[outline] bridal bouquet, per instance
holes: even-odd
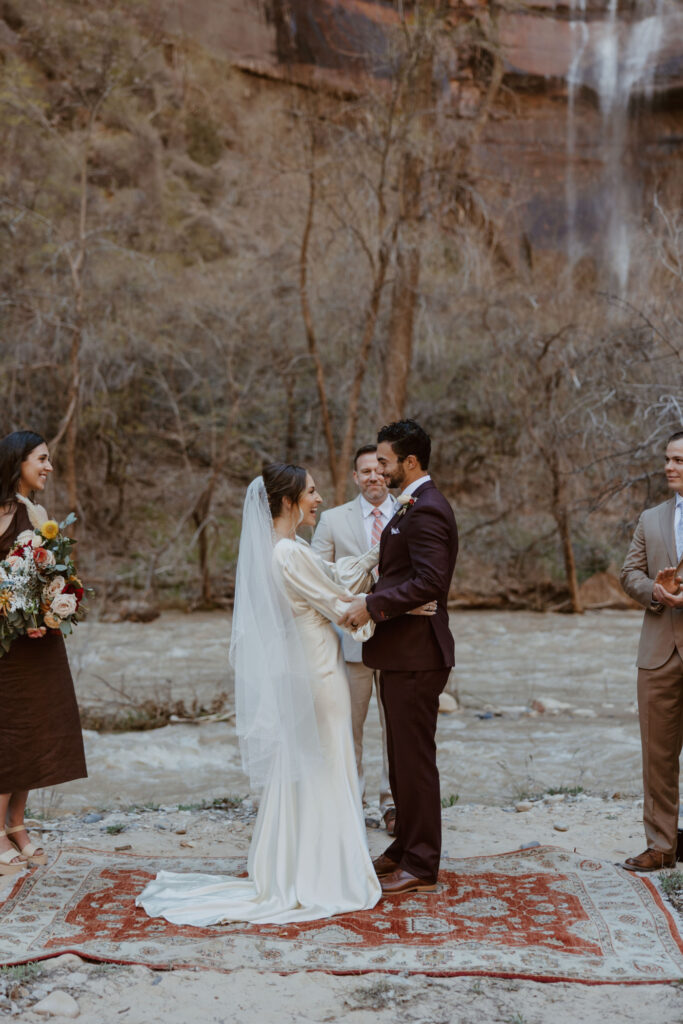
[[[49,518],[43,508],[18,495],[26,506],[33,529],[24,531],[17,537],[13,548],[0,564],[0,657],[8,652],[13,641],[24,634],[39,638],[49,630],[67,636],[83,616],[83,606],[86,590],[77,575],[70,551],[76,542],[62,532],[77,519],[71,512],[61,524]]]

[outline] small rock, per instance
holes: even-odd
[[[564,711],[568,711],[572,709],[572,705],[568,703],[557,700],[553,698],[545,697],[544,698],[536,699],[530,705],[531,709],[540,713],[558,714]]]
[[[116,846],[114,848],[115,852],[120,852],[127,851],[132,849],[132,844],[124,844],[126,845],[122,845]]]
[[[569,830],[569,826],[565,823],[560,822],[556,822],[553,826],[554,830],[561,832],[565,832]]]
[[[557,803],[565,801],[565,793],[559,793],[557,794],[545,794],[544,800],[551,803]]]
[[[103,820],[104,815],[93,812],[84,816],[81,820],[85,823],[94,823]]]
[[[476,717],[481,720],[491,720],[494,716],[493,712],[489,711],[481,712],[476,713]]]
[[[195,846],[194,842],[193,842],[189,840],[181,840],[180,844],[180,847],[187,848],[192,848]]]
[[[77,954],[67,953],[42,962],[41,966],[43,970],[54,970],[64,968],[71,968],[83,964],[83,960]]]
[[[458,710],[458,705],[456,700],[450,693],[442,692],[439,697],[439,713],[452,713]]]
[[[519,848],[519,850],[524,850],[541,847],[541,843],[538,841],[533,841],[523,844]]]
[[[31,1008],[33,1012],[48,1016],[60,1016],[70,1018],[74,1018],[78,1017],[80,1012],[79,1005],[73,997],[63,990],[56,990]]]
[[[187,830],[184,828],[178,828],[175,830],[175,834],[180,835],[186,835]]]
[[[521,801],[515,804],[515,811],[520,813],[530,811],[534,805],[529,801]]]
[[[574,717],[591,718],[596,718],[598,713],[594,710],[589,708],[576,708],[572,710],[572,714]]]

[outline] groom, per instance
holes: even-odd
[[[383,531],[380,547],[379,578],[370,595],[351,601],[341,624],[359,627],[372,618],[376,624],[374,636],[363,645],[363,661],[370,667],[380,669],[380,690],[386,718],[390,781],[397,812],[396,839],[374,863],[384,895],[435,890],[441,850],[441,809],[435,738],[439,700],[454,662],[454,642],[448,626],[447,597],[458,549],[457,529],[451,506],[428,475],[431,446],[430,436],[413,420],[403,420],[382,428],[378,435],[377,458],[388,487],[401,488],[398,510]],[[404,615],[412,609],[436,599],[437,611],[433,617]]]

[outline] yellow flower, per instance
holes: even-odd
[[[0,614],[6,615],[7,611],[9,608],[11,601],[11,595],[9,589],[3,587],[0,591]]]
[[[83,587],[80,579],[75,575],[71,575],[68,582],[74,585],[79,588]]]
[[[56,538],[59,533],[59,527],[56,521],[47,519],[43,524],[41,528],[41,533],[46,540],[51,540]]]

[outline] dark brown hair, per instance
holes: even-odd
[[[674,441],[683,439],[683,429],[675,432],[669,437],[667,441],[667,445]]]
[[[305,468],[291,464],[273,463],[263,467],[262,474],[267,494],[271,516],[275,518],[281,514],[283,498],[288,497],[294,505],[306,487],[307,472]]]
[[[423,470],[427,470],[429,465],[431,450],[431,441],[429,436],[417,422],[410,419],[394,422],[381,428],[378,434],[378,443],[388,442],[401,463],[409,455],[414,455]]]
[[[42,444],[46,443],[43,437],[33,431],[15,431],[5,436],[0,442],[0,507],[14,502],[21,476],[21,465],[34,449]]]
[[[367,444],[358,448],[355,454],[353,464],[355,471],[357,468],[357,461],[359,457],[365,454],[372,454],[376,453],[377,449],[377,444]]]

